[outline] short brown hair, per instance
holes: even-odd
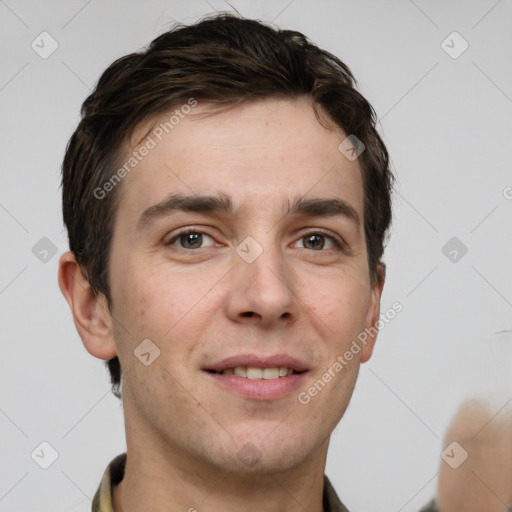
[[[297,31],[276,29],[259,21],[223,13],[206,17],[190,26],[178,25],[158,37],[143,51],[127,55],[113,62],[101,76],[94,90],[82,105],[80,123],[68,142],[62,166],[63,218],[68,232],[69,246],[94,292],[104,294],[111,310],[111,298],[108,275],[108,262],[119,191],[117,187],[100,199],[95,192],[111,179],[118,166],[122,148],[140,122],[186,102],[191,98],[223,108],[256,99],[271,97],[291,98],[305,95],[311,97],[318,117],[317,107],[321,106],[344,131],[363,142],[365,149],[360,158],[363,175],[364,197],[364,223],[371,282],[378,278],[377,268],[383,254],[386,235],[392,218],[391,195],[394,178],[389,167],[388,152],[376,129],[376,117],[372,106],[356,89],[356,81],[348,67],[334,55],[318,47]],[[112,392],[120,398],[121,371],[120,360],[116,357],[106,362],[111,376]]]

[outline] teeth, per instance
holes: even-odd
[[[254,380],[272,380],[288,376],[294,373],[294,370],[286,367],[276,367],[266,368],[250,367],[238,366],[234,368],[229,368],[221,372],[224,375],[234,375]]]
[[[234,373],[236,376],[243,377],[247,377],[247,372],[245,367],[235,367],[234,369]]]
[[[279,369],[277,368],[265,368],[262,372],[262,378],[268,380],[275,379],[279,378]]]
[[[256,379],[262,379],[263,377],[263,370],[259,368],[253,367],[247,367],[247,378],[255,380]]]

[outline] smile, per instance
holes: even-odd
[[[253,380],[261,379],[268,380],[272,380],[288,376],[294,373],[300,373],[292,369],[284,366],[263,368],[250,366],[238,366],[231,368],[227,368],[221,372],[211,371],[214,373],[225,375],[232,375]]]

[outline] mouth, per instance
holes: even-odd
[[[229,357],[217,363],[212,364],[201,369],[211,378],[213,383],[229,393],[233,393],[245,399],[258,400],[273,400],[285,397],[303,385],[305,376],[309,372],[309,368],[301,361],[285,354],[279,354],[271,356],[243,355]]]
[[[235,375],[235,376],[252,380],[257,380],[261,379],[266,380],[273,380],[289,376],[295,374],[303,373],[303,371],[297,371],[292,368],[289,368],[284,366],[274,367],[269,367],[241,366],[237,366],[232,368],[227,368],[221,371],[211,370],[207,370],[208,372],[223,375]]]

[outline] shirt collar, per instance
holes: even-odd
[[[92,503],[92,512],[114,512],[112,504],[112,499],[113,487],[121,482],[124,476],[126,460],[126,452],[114,458],[107,467],[105,471]],[[349,512],[341,502],[338,497],[328,478],[324,474],[323,507],[325,512]]]

